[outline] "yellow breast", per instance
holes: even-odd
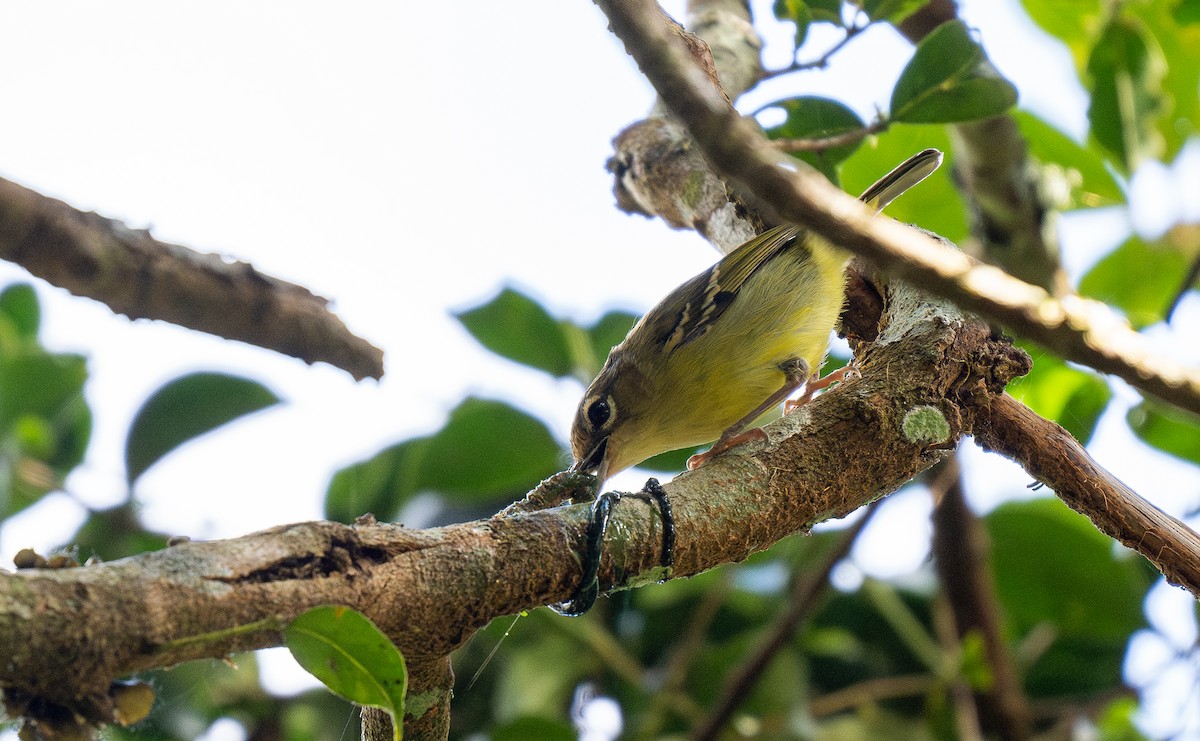
[[[797,358],[805,361],[813,373],[819,370],[844,299],[844,270],[847,254],[811,238],[785,250],[747,280],[736,299],[706,335],[696,341],[677,348],[669,364],[669,376],[660,386],[661,404],[675,413],[665,416],[652,434],[659,449],[674,449],[709,442],[783,386],[786,380],[780,365]]]

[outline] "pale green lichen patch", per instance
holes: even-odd
[[[433,690],[423,693],[410,693],[405,696],[404,713],[405,717],[414,719],[423,717],[428,710],[438,703],[445,699],[445,693],[438,690]]]
[[[906,441],[915,444],[936,444],[946,442],[950,437],[951,432],[949,424],[940,410],[934,406],[922,405],[912,408],[905,416],[902,423],[902,433]]]

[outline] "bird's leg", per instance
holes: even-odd
[[[784,413],[788,414],[812,400],[816,393],[835,383],[843,381],[847,375],[857,372],[848,364],[819,378],[815,375],[806,383],[804,393],[798,398],[794,400],[787,400],[784,404]]]
[[[592,607],[599,595],[598,576],[604,535],[614,507],[623,497],[622,492],[606,492],[599,495],[593,503],[588,531],[581,562],[583,572],[580,585],[573,596],[565,602],[549,605],[555,612],[570,617],[582,615]],[[637,496],[655,500],[659,508],[664,530],[660,564],[669,570],[674,564],[674,546],[676,533],[672,509],[666,493],[656,478],[650,478]]]
[[[756,439],[765,439],[765,434],[759,427],[743,431],[750,424],[768,410],[778,405],[785,400],[798,388],[805,384],[810,377],[811,371],[807,362],[799,358],[794,358],[779,365],[785,376],[785,384],[752,411],[725,430],[709,451],[692,456],[687,462],[688,469],[693,470],[731,448]]]

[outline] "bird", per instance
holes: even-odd
[[[690,468],[741,443],[743,430],[804,385],[811,385],[826,355],[830,337],[844,302],[846,265],[852,255],[796,223],[771,228],[738,247],[703,272],[680,285],[640,319],[611,353],[579,403],[571,428],[572,471],[594,473],[600,482],[659,453],[716,441],[710,451],[688,462]],[[907,159],[865,191],[859,199],[877,211],[937,169],[943,153],[928,148]]]

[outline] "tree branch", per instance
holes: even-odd
[[[848,555],[853,545],[878,507],[872,504],[858,521],[843,533],[838,541],[815,568],[796,573],[787,601],[788,608],[776,616],[750,657],[726,677],[721,692],[704,722],[691,733],[692,741],[706,741],[717,738],[718,733],[749,694],[766,669],[784,645],[793,638],[802,621],[812,614],[829,585],[829,577],[835,566]]]
[[[320,604],[344,604],[366,613],[415,665],[429,668],[423,680],[415,675],[409,690],[427,701],[405,726],[436,727],[450,692],[440,660],[493,618],[570,598],[581,576],[577,552],[585,538],[591,507],[575,505],[420,531],[379,524],[304,523],[222,542],[184,544],[111,563],[64,569],[33,569],[0,576],[0,682],[10,706],[16,701],[29,713],[110,722],[112,680],[129,673],[279,644],[281,627],[304,610]],[[739,448],[667,483],[678,531],[672,577],[689,576],[725,563],[737,562],[789,535],[877,500],[941,458],[971,427],[1012,376],[1028,369],[1029,358],[947,304],[925,304],[920,294],[902,285],[881,289],[888,312],[875,341],[858,349],[862,374],[764,429],[768,440]],[[657,507],[630,497],[617,506],[599,576],[602,590],[659,580],[662,536]],[[545,484],[590,493],[592,477],[563,473]]]
[[[328,308],[327,301],[302,287],[258,272],[253,266],[154,239],[147,230],[133,230],[119,222],[71,206],[0,178],[0,258],[20,265],[34,275],[80,296],[90,297],[131,318],[153,318],[284,353],[310,363],[324,361],[343,369],[358,379],[382,377],[383,352],[350,332]]]
[[[606,166],[614,175],[614,191],[619,207],[628,212],[660,217],[673,227],[698,231],[723,252],[728,252],[763,230],[764,224],[756,212],[714,172],[694,145],[685,127],[658,104],[651,116],[626,128],[614,140],[614,154]],[[692,0],[689,4],[689,28],[695,35],[678,31],[680,38],[688,40],[690,53],[710,77],[716,75],[723,92],[736,97],[758,82],[762,75],[760,54],[762,43],[750,21],[749,11],[744,0]]]
[[[1060,426],[1039,416],[1023,404],[1009,396],[1001,395],[986,411],[975,433],[976,440],[983,448],[1013,459],[1035,478],[1053,489],[1058,497],[1075,510],[1088,517],[1099,530],[1145,556],[1174,584],[1181,586],[1200,599],[1200,535],[1183,523],[1158,509],[1099,466],[1076,440]]]
[[[1006,741],[1022,741],[1032,734],[1032,714],[1003,635],[1000,607],[991,570],[987,537],[980,521],[967,506],[957,456],[947,458],[935,471],[934,478],[947,483],[944,492],[938,499],[933,515],[934,528],[932,546],[938,573],[953,617],[954,629],[959,640],[974,632],[981,637],[993,680],[989,689],[975,692],[980,715],[987,726],[998,729],[1000,738]]]
[[[788,221],[803,224],[831,241],[870,260],[888,273],[945,298],[1044,346],[1066,358],[1119,377],[1142,390],[1179,407],[1200,413],[1200,371],[1151,354],[1142,338],[1104,304],[1073,296],[1057,300],[1042,289],[1015,279],[997,268],[979,264],[960,252],[939,246],[912,228],[887,219],[874,218],[870,210],[829,183],[823,176],[794,159],[785,157],[764,139],[755,124],[742,118],[706,76],[696,68],[677,33],[666,30],[656,5],[648,0],[597,0],[613,29],[671,109],[683,121],[713,168],[746,186],[752,194]]]

